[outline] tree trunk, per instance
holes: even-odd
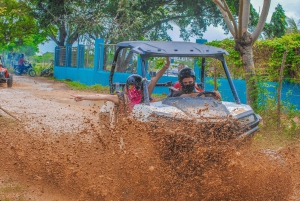
[[[280,69],[280,73],[278,82],[278,86],[277,99],[278,99],[277,108],[278,126],[278,130],[280,128],[281,124],[281,94],[283,78],[283,74],[285,65],[286,58],[288,51],[288,49],[287,49],[284,54],[282,59],[282,63]]]
[[[257,108],[258,91],[257,86],[255,75],[253,56],[252,39],[251,34],[245,32],[242,38],[238,40],[236,40],[236,44],[235,49],[240,52],[240,54],[242,58],[245,75],[246,84],[246,88],[247,102],[253,109]]]

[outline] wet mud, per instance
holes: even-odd
[[[61,108],[50,115],[43,116],[47,109],[37,115],[31,110],[23,110],[27,112],[17,113],[17,109],[7,102],[3,105],[19,117],[23,121],[19,122],[0,112],[0,153],[0,180],[2,175],[11,175],[30,186],[35,186],[35,200],[169,200],[300,200],[299,194],[300,174],[300,149],[297,143],[282,148],[277,150],[257,147],[254,142],[234,140],[236,135],[228,121],[214,126],[200,126],[192,122],[172,122],[176,125],[168,126],[163,120],[159,120],[153,124],[139,122],[135,120],[120,117],[117,125],[112,127],[107,123],[100,121],[95,111],[99,110],[99,105],[70,105],[66,96],[75,92],[65,92],[61,96],[57,91],[55,104]],[[53,94],[48,94],[32,91],[25,94],[29,101],[34,102],[39,110],[40,99],[53,97]],[[19,96],[25,91],[11,91]],[[0,193],[0,199],[5,199],[4,195]],[[31,125],[30,121],[39,122]],[[60,114],[68,112],[66,116]]]

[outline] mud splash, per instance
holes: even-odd
[[[196,125],[177,122],[175,128],[166,128],[165,123],[156,122],[155,126],[138,122],[128,119],[121,119],[115,128],[109,128],[109,125],[94,123],[86,117],[81,131],[76,134],[64,133],[54,135],[48,131],[38,132],[26,131],[16,122],[0,117],[1,132],[0,137],[0,148],[1,152],[0,167],[3,171],[14,171],[27,182],[53,189],[71,198],[69,200],[189,200],[300,200],[297,194],[299,190],[300,166],[300,150],[298,144],[275,151],[246,146],[240,146],[240,142],[233,141],[227,142],[217,137],[209,138],[200,137],[206,134],[223,133],[229,133],[226,125],[220,125],[216,129],[205,127],[201,130]]]

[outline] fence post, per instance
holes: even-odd
[[[71,55],[72,51],[72,45],[71,44],[67,44],[66,47],[66,64],[65,62],[66,67],[70,67],[71,65],[71,59],[72,53]]]
[[[137,66],[137,73],[138,75],[142,75],[142,69],[141,62],[142,64],[141,60],[142,60],[141,56],[138,55]]]
[[[206,62],[205,58],[202,58],[201,67],[201,73],[200,70],[198,63],[198,59],[195,59],[194,64],[194,70],[196,75],[199,75],[200,82],[202,85],[202,90],[205,90],[204,85],[205,87],[205,80],[204,69]],[[205,39],[196,39],[196,43],[201,44],[203,44],[207,42],[207,40]]]
[[[55,66],[59,66],[59,62],[60,56],[59,57],[60,53],[60,48],[61,47],[57,46],[55,48],[55,53],[54,64]]]
[[[96,39],[95,42],[94,63],[94,71],[99,71],[97,70],[103,71],[104,59],[104,53],[105,55],[104,48],[104,39],[103,39],[99,38],[101,39]]]
[[[77,56],[77,68],[83,68],[84,66],[84,45],[80,45],[79,43],[78,47]]]

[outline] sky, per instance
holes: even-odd
[[[267,20],[267,22],[269,22],[271,18],[272,14],[275,10],[275,8],[279,3],[283,7],[286,16],[290,18],[294,18],[297,22],[300,18],[300,0],[271,0],[271,4]],[[225,35],[224,32],[221,27],[214,27],[210,26],[205,33],[204,32],[203,38],[209,40],[207,41],[220,40],[231,37],[231,34]],[[40,54],[42,54],[46,52],[54,52],[54,49],[56,45],[53,41],[49,41],[51,42],[48,42],[43,45],[39,45]],[[169,33],[173,41],[182,41],[182,40],[179,36],[179,29],[178,27],[174,27],[173,31],[169,31],[168,33]],[[258,13],[262,9],[264,0],[252,0],[250,1]],[[196,42],[196,38],[190,38],[191,43],[192,42]]]

